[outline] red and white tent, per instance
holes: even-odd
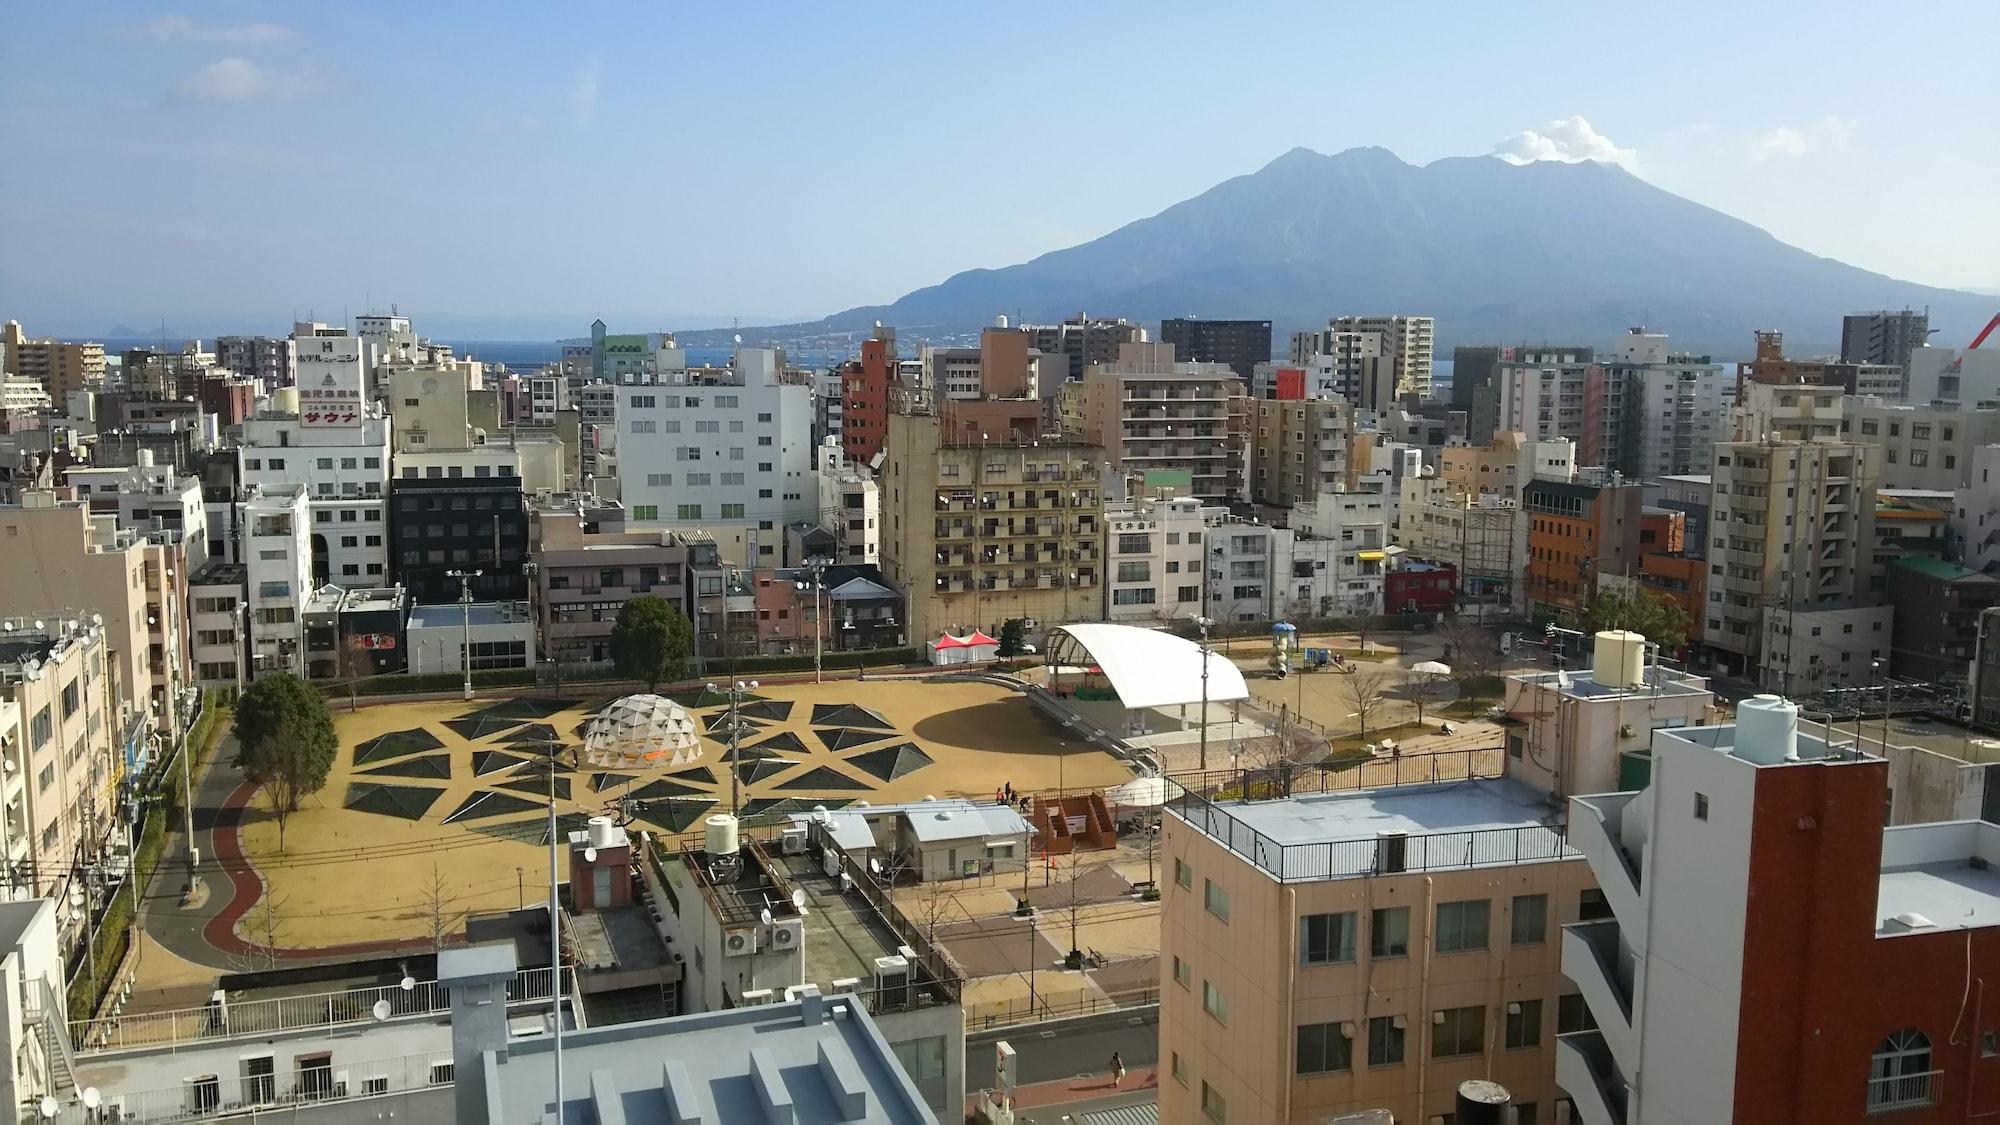
[[[967,641],[946,632],[926,645],[930,662],[936,666],[967,663],[971,658]]]
[[[973,633],[961,639],[967,647],[969,662],[991,661],[997,659],[998,640],[976,629]]]

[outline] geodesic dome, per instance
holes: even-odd
[[[599,711],[584,727],[584,755],[591,763],[609,768],[664,768],[696,761],[701,755],[697,723],[684,707],[661,695],[640,694],[619,698]]]

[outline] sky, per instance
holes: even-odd
[[[20,318],[31,333],[100,334],[117,325],[282,333],[294,315],[329,320],[394,302],[426,332],[507,338],[507,328],[576,332],[595,314],[628,331],[815,316],[895,297],[964,269],[1008,264],[1101,235],[1302,146],[1325,152],[1377,144],[1416,164],[1454,155],[1615,160],[1656,185],[1749,221],[1811,251],[1916,282],[2000,289],[2000,69],[1985,63],[2000,35],[2000,4],[1941,0],[1885,22],[1880,3],[1436,4],[1401,10],[1345,3],[789,4],[356,4],[10,5],[0,58],[0,318]]]

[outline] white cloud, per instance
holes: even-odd
[[[1840,150],[1848,148],[1853,136],[1854,126],[1851,121],[1830,115],[1815,122],[1800,126],[1778,126],[1752,139],[1752,157],[1759,161],[1795,159],[1816,151],[1829,149]]]
[[[180,41],[211,42],[238,45],[261,45],[287,41],[293,37],[293,32],[289,27],[263,22],[256,22],[239,25],[202,25],[182,16],[163,16],[150,21],[139,30],[146,36],[162,42]]]
[[[600,86],[598,61],[592,60],[579,71],[574,81],[569,96],[572,122],[578,127],[588,126],[594,118],[598,103]]]
[[[188,78],[180,87],[180,96],[189,101],[224,103],[248,103],[289,101],[319,93],[325,88],[320,73],[310,66],[295,72],[268,69],[241,57],[230,56],[208,65]]]
[[[1551,122],[1540,131],[1527,130],[1509,137],[1494,146],[1491,154],[1515,164],[1526,164],[1544,160],[1568,163],[1595,161],[1630,167],[1636,160],[1636,150],[1618,147],[1581,116],[1572,117]]]

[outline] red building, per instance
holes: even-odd
[[[203,411],[217,416],[217,427],[224,428],[239,425],[250,416],[255,404],[255,386],[251,381],[236,377],[210,377],[201,380],[200,397]]]
[[[1790,1125],[1874,1122],[1966,1122],[2000,1116],[2000,1004],[1984,999],[1984,981],[2000,977],[2000,829],[1979,820],[1883,826],[1889,765],[1837,736],[1831,745],[1798,728],[1799,708],[1773,695],[1742,701],[1735,725],[1654,730],[1649,785],[1639,792],[1579,796],[1571,802],[1568,842],[1584,854],[1599,884],[1602,908],[1593,919],[1565,927],[1563,971],[1576,985],[1594,1026],[1558,1036],[1558,1078],[1585,1123],[1634,1120]]]
[[[859,361],[846,364],[841,370],[842,392],[841,436],[844,457],[851,463],[866,465],[882,449],[886,436],[892,384],[897,366],[897,353],[893,329],[878,328],[872,338],[863,342]]]
[[[1435,613],[1449,612],[1455,605],[1457,574],[1455,568],[1449,564],[1428,562],[1423,560],[1407,560],[1384,575],[1384,612],[1390,614],[1406,612]]]
[[[1283,401],[1298,401],[1306,398],[1306,373],[1303,369],[1294,367],[1280,367],[1275,370],[1274,398]]]

